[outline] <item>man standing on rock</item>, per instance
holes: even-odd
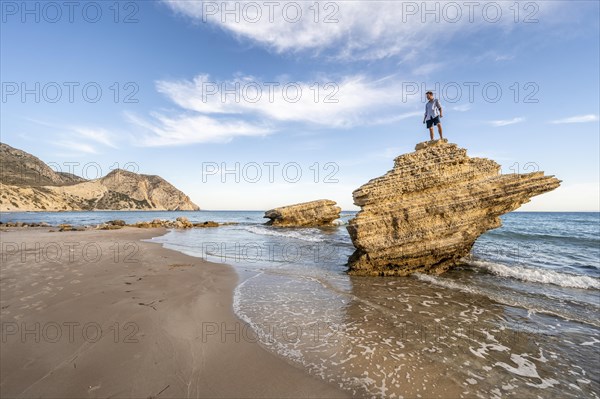
[[[443,138],[442,133],[442,126],[440,120],[443,117],[442,108],[438,100],[433,97],[433,92],[429,91],[426,94],[428,101],[425,106],[425,113],[423,123],[426,123],[426,126],[430,133],[430,139],[434,141],[434,131],[433,126],[437,125],[439,134],[441,139]]]

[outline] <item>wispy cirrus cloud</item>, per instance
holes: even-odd
[[[199,143],[223,143],[231,141],[234,137],[265,136],[272,133],[273,129],[265,124],[251,123],[236,119],[223,119],[195,114],[181,114],[170,116],[158,113],[152,113],[149,119],[130,113],[125,113],[126,120],[132,125],[143,130],[141,137],[136,137],[136,142],[144,146],[169,146]]]
[[[452,39],[455,35],[475,32],[481,29],[510,29],[515,26],[511,2],[495,2],[494,13],[501,16],[497,20],[489,10],[484,13],[481,4],[468,6],[462,3],[449,0],[438,0],[431,6],[424,2],[406,1],[355,1],[333,2],[328,1],[302,2],[291,1],[271,2],[271,7],[259,2],[257,7],[250,7],[243,1],[206,1],[162,0],[174,12],[191,18],[196,21],[217,26],[239,39],[246,39],[280,53],[286,52],[297,53],[309,50],[321,55],[325,52],[333,58],[347,60],[377,60],[396,56],[413,58]],[[537,17],[552,13],[561,2],[547,2],[537,12]]]
[[[465,112],[470,110],[471,108],[471,104],[467,103],[465,104],[460,104],[452,107],[452,110],[459,112]]]
[[[431,62],[433,63],[428,63],[421,65],[420,65],[414,69],[413,68],[412,74],[416,76],[425,76],[437,71],[443,68],[445,64],[440,62]]]
[[[313,80],[297,81],[281,78],[270,80],[263,80],[250,76],[240,76],[226,80],[216,80],[205,74],[200,74],[191,80],[157,81],[157,90],[183,109],[205,114],[223,114],[260,117],[274,121],[307,123],[329,127],[350,127],[371,121],[374,115],[380,115],[400,105],[408,106],[407,98],[402,104],[402,90],[400,78],[389,76],[375,80],[361,74],[337,78],[319,77]]]
[[[118,148],[116,144],[116,138],[114,134],[102,128],[94,128],[78,126],[73,126],[68,129],[76,134],[79,139],[83,138],[103,145],[109,147],[114,148]]]
[[[556,120],[551,121],[550,123],[555,124],[564,124],[585,123],[594,122],[599,120],[598,116],[594,114],[588,114],[586,115],[582,115],[574,116]]]
[[[474,57],[473,60],[475,62],[490,61],[499,62],[503,62],[510,61],[515,59],[515,54],[500,53],[494,50],[490,50]]]
[[[161,80],[156,82],[156,90],[177,107],[173,109],[151,110],[146,114],[124,112],[124,119],[127,124],[116,133],[103,128],[80,126],[65,126],[36,121],[61,132],[51,144],[83,153],[99,153],[103,147],[118,148],[117,143],[128,139],[139,146],[170,146],[200,143],[226,143],[238,137],[262,137],[284,131],[290,127],[345,129],[360,126],[385,125],[411,118],[418,118],[423,114],[420,96],[403,96],[402,79],[394,75],[376,79],[360,74],[331,78],[320,76],[302,81],[293,81],[284,76],[262,80],[252,76],[239,74],[229,79],[217,80],[206,74],[200,74],[192,79]]]
[[[339,129],[392,123],[405,119],[422,115],[422,111],[414,111],[420,99],[415,97],[408,99],[402,96],[402,81],[393,75],[375,80],[363,75],[344,76],[337,79],[331,79],[322,76],[317,79],[301,81],[291,81],[285,77],[269,80],[260,80],[252,76],[240,75],[224,80],[214,80],[207,74],[200,74],[190,80],[163,80],[156,82],[157,90],[180,108],[174,112],[153,112],[147,117],[128,113],[125,118],[135,127],[142,130],[142,145],[154,146],[215,142],[227,142],[236,137],[249,136],[265,136],[285,129],[290,123],[299,126]]]
[[[420,111],[410,112],[402,113],[395,115],[386,116],[378,118],[373,119],[370,124],[377,125],[394,123],[405,119],[421,117],[423,116],[424,112]],[[368,122],[364,124],[369,124]]]
[[[515,118],[504,120],[497,120],[491,121],[488,123],[494,127],[501,127],[520,123],[525,121],[526,119],[522,117],[515,117]]]
[[[94,146],[88,143],[79,142],[79,141],[70,139],[72,140],[58,140],[54,141],[54,144],[60,147],[77,153],[94,154],[99,153]]]
[[[41,126],[52,128],[53,132],[59,132],[54,135],[55,139],[49,142],[49,144],[61,147],[76,152],[91,154],[98,153],[102,147],[109,147],[114,149],[118,148],[117,144],[118,140],[118,135],[103,128],[54,123],[38,120],[39,119],[25,118],[29,121]]]

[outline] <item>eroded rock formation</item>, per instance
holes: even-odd
[[[380,177],[373,179],[353,192],[354,203],[361,207],[361,211],[350,221],[347,227],[356,250],[349,260],[349,273],[355,275],[393,275],[402,276],[417,272],[439,274],[456,264],[469,253],[476,239],[485,232],[501,226],[500,215],[515,210],[534,196],[556,189],[561,184],[558,179],[540,172],[521,174],[500,174],[500,165],[489,159],[467,157],[466,150],[444,140],[419,143],[414,152],[396,157],[393,169]]]
[[[288,227],[297,226],[302,227],[313,226],[329,226],[333,225],[333,221],[339,218],[341,208],[337,206],[335,201],[323,199],[286,206],[273,209],[266,212],[264,217],[271,219],[267,224],[275,226]]]

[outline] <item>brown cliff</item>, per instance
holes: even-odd
[[[37,157],[0,142],[0,185],[2,189],[0,196],[0,211],[50,211],[73,210],[199,210],[198,206],[191,201],[189,197],[159,176],[138,174],[118,169],[99,179],[89,180],[67,173],[56,172]]]

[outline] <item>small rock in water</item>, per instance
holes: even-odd
[[[341,208],[337,206],[335,201],[323,199],[291,205],[272,209],[266,212],[264,218],[272,219],[265,224],[275,226],[289,227],[328,226],[332,226],[334,221],[339,218]]]
[[[219,225],[219,223],[212,221],[204,221],[206,222],[198,223],[194,223],[193,226],[196,227],[204,228],[205,227],[218,227]]]

